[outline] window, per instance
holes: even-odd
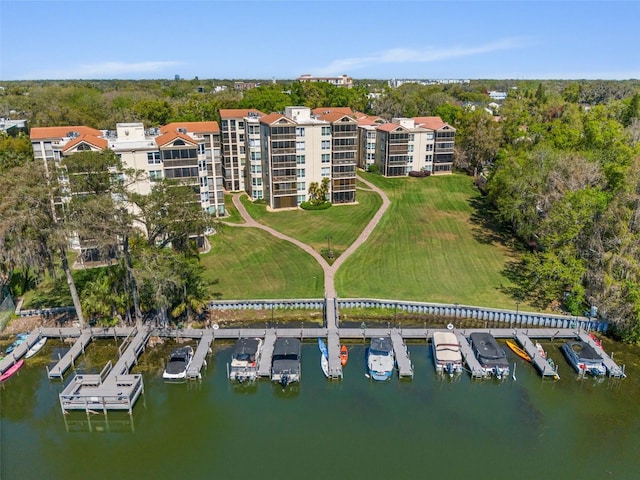
[[[324,163],[330,163],[330,159],[331,155],[329,154],[321,154],[321,162]]]
[[[162,178],[162,171],[160,170],[156,170],[158,171],[149,171],[149,178],[150,182],[156,182],[161,180]]]
[[[374,139],[375,141],[376,136],[376,132],[367,132],[366,138],[369,139]]]
[[[201,155],[205,154],[205,144],[203,143],[198,145],[198,154]]]
[[[298,178],[302,178],[306,176],[305,173],[305,169],[303,168],[298,168],[297,171],[297,176]]]
[[[415,135],[413,134],[409,134],[408,136],[408,140],[410,141],[414,141]]]
[[[322,167],[321,170],[321,177],[330,177],[330,173],[331,169],[330,167]]]
[[[243,121],[239,121],[238,124],[238,129],[244,129],[244,123]]]
[[[252,178],[252,185],[253,187],[262,186],[262,178]]]
[[[433,151],[433,144],[427,144],[426,147],[426,151],[429,152]]]
[[[252,196],[256,199],[261,199],[263,198],[263,194],[262,190],[260,190],[252,192]]]
[[[250,160],[253,161],[260,161],[261,159],[261,152],[250,152]]]
[[[331,144],[330,140],[322,140],[321,145],[322,150],[327,150],[331,148]]]
[[[159,151],[155,152],[147,152],[148,165],[149,164],[158,164],[162,163],[161,156]]]
[[[426,135],[426,139],[429,140],[433,140],[434,138],[434,133],[432,132],[428,132]]]
[[[253,165],[252,163],[251,168],[251,173],[254,174],[261,174],[262,171],[261,166],[262,165]]]
[[[205,187],[209,185],[208,184],[207,177],[200,177],[200,185],[201,187]]]
[[[296,155],[296,163],[299,165],[304,165],[305,163],[305,155]]]
[[[298,195],[297,198],[297,203],[299,204],[306,201],[306,195],[302,194],[304,195]]]
[[[228,121],[226,120],[222,120],[221,123],[222,128],[225,129],[228,127]]]
[[[434,157],[430,154],[427,154],[425,158],[426,163],[427,162],[431,162],[432,161],[432,157]]]
[[[296,127],[296,136],[299,137],[304,137],[305,135],[305,128],[303,127]]]
[[[369,150],[375,150],[375,143],[371,142],[368,142],[366,145],[366,149]]]
[[[306,182],[297,182],[297,190],[300,191],[305,191],[306,193]]]
[[[322,136],[326,136],[331,135],[331,127],[329,126],[323,126],[322,129]]]
[[[296,150],[305,150],[305,142],[303,141],[297,141],[296,144]]]
[[[414,145],[410,144],[409,146],[408,144],[408,152],[413,152],[414,150]]]

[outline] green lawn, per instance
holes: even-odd
[[[500,241],[499,235],[483,224],[483,220],[476,207],[482,204],[482,198],[474,188],[470,177],[461,175],[423,178],[406,178],[390,179],[375,175],[363,175],[385,191],[393,203],[367,242],[348,259],[336,274],[336,289],[340,297],[367,297],[464,304],[511,308],[515,308],[515,302],[503,291],[511,284],[501,272],[513,253]]]
[[[228,216],[220,219],[225,222],[232,223],[245,223],[239,212],[233,203],[232,196],[231,194],[224,194],[225,209]]]
[[[379,208],[382,202],[379,196],[373,192],[358,189],[356,195],[358,205],[334,205],[326,210],[309,211],[301,210],[290,210],[278,212],[268,212],[265,205],[254,205],[243,196],[243,203],[252,217],[264,225],[269,226],[289,236],[309,245],[321,254],[328,248],[328,236],[330,236],[331,247],[336,257],[352,244]]]
[[[218,278],[219,283],[210,286],[211,299],[320,298],[324,295],[324,279],[322,269],[312,257],[291,243],[280,240],[259,229],[222,226],[218,234],[208,237],[212,247],[210,252],[201,256],[201,261],[205,269],[205,278],[208,282]]]

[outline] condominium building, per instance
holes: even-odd
[[[255,198],[262,198],[262,193],[261,185],[252,185],[253,178],[261,178],[260,172],[256,172],[256,167],[260,165],[259,146],[259,119],[266,114],[254,109],[220,109],[221,124],[222,170],[225,189],[229,191],[248,191]],[[254,162],[247,169],[247,161]]]
[[[358,129],[358,143],[359,143],[357,163],[358,167],[364,170],[369,170],[371,165],[375,165],[377,138],[377,132],[376,127],[387,122],[380,117],[367,115],[356,111],[355,117],[357,121]]]
[[[118,123],[115,130],[99,130],[84,126],[32,128],[31,139],[35,158],[44,160],[49,169],[59,165],[62,158],[79,151],[100,151],[108,148],[115,152],[121,160],[125,168],[132,168],[146,173],[143,179],[130,187],[141,194],[150,194],[153,183],[163,178],[173,179],[192,186],[203,210],[216,216],[225,215],[221,165],[220,161],[220,134],[217,122],[187,122],[170,124],[159,128],[145,129],[143,123]]]
[[[386,176],[403,176],[412,171],[425,171],[434,174],[443,174],[452,173],[453,167],[453,149],[455,133],[455,129],[444,122],[438,117],[417,117],[413,118],[394,118],[391,122],[376,127],[376,157],[375,162],[380,172]]]
[[[331,203],[350,203],[355,202],[356,169],[358,156],[358,131],[357,122],[352,113],[343,113],[339,111],[330,111],[317,117],[320,120],[328,122],[331,126]]]
[[[314,118],[309,108],[293,106],[286,108],[284,114],[273,113],[260,118],[260,139],[264,198],[272,209],[295,207],[308,199],[308,190],[312,181],[321,184],[323,178],[332,178],[332,126],[330,122]]]
[[[350,88],[353,86],[353,78],[346,75],[342,75],[338,77],[316,77],[309,74],[304,74],[299,77],[296,80],[300,82],[322,82],[331,84],[335,86]]]

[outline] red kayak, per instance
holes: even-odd
[[[25,360],[21,359],[18,362],[13,365],[3,373],[0,377],[0,382],[4,381],[9,378],[21,368]]]

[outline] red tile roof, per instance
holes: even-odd
[[[30,132],[30,137],[32,140],[59,139],[67,137],[69,132],[76,132],[81,135],[83,134],[92,135],[98,137],[102,136],[102,132],[99,130],[84,126],[64,126],[60,127],[33,127]]]
[[[179,138],[183,140],[190,145],[197,145],[197,142],[189,136],[180,133],[174,132],[169,132],[155,138],[155,141],[158,146],[161,147]]]
[[[390,132],[395,130],[398,129],[406,130],[407,129],[398,124],[391,123],[387,123],[385,124],[380,125],[375,129]]]
[[[355,121],[355,120],[351,115],[339,112],[331,112],[326,114],[318,116],[318,119],[326,121],[333,123],[338,121],[341,120],[346,117],[350,119],[351,121]]]
[[[108,144],[107,140],[103,138],[99,138],[95,136],[84,134],[75,138],[69,142],[65,145],[62,151],[66,152],[72,149],[76,146],[81,143],[86,143],[102,150],[107,148]]]
[[[221,119],[228,118],[241,118],[248,117],[250,113],[255,113],[262,118],[265,114],[256,109],[220,109],[220,115]]]
[[[426,117],[414,117],[413,119],[416,125],[433,130],[438,130],[447,124],[443,122],[441,118],[437,116],[430,116]]]
[[[260,118],[260,123],[272,124],[282,118],[288,118],[283,115],[284,114],[276,113],[272,113],[270,114]]]
[[[313,115],[323,115],[329,113],[335,112],[344,114],[349,115],[353,115],[353,110],[349,107],[319,107],[313,109],[312,112]]]
[[[168,124],[159,128],[162,133],[167,133],[171,131],[177,131],[178,128],[183,128],[187,130],[187,132],[194,133],[219,133],[220,131],[217,121],[207,121],[203,122],[177,122]]]

